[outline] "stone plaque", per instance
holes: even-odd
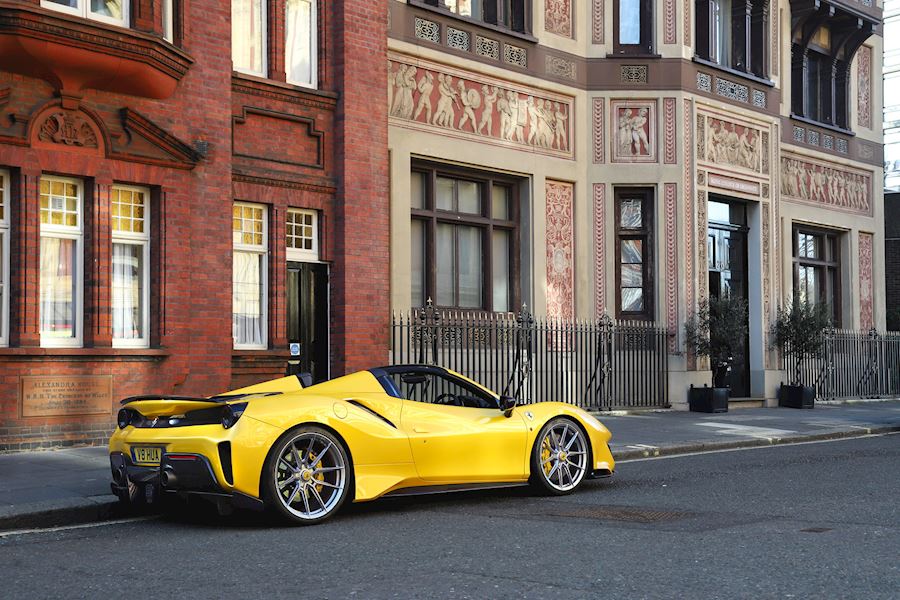
[[[23,376],[21,380],[21,417],[45,417],[75,415],[112,414],[112,376]]]

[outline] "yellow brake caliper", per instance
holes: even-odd
[[[550,458],[551,454],[550,444],[548,438],[545,437],[542,443],[541,456],[541,464],[544,471],[545,475],[549,475],[552,465],[548,460]]]

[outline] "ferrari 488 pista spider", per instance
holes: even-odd
[[[385,496],[531,484],[545,494],[568,494],[586,479],[612,475],[615,465],[608,446],[610,432],[590,414],[567,403],[545,402],[517,406],[514,398],[498,395],[462,375],[436,366],[410,365],[375,368],[305,387],[300,376],[285,377],[212,397],[142,396],[125,399],[109,446],[113,491],[124,502],[140,502],[167,493],[200,494],[220,503],[270,510],[295,523],[316,524],[337,512],[345,501],[364,502]]]

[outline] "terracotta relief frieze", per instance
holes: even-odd
[[[873,234],[860,232],[859,237],[859,261],[860,329],[867,330],[874,327],[874,290],[873,267]]]
[[[573,38],[572,4],[573,0],[545,0],[544,25],[545,31],[567,38]]]
[[[99,148],[98,136],[89,121],[81,114],[76,111],[60,109],[46,115],[39,125],[38,139],[42,141],[71,146],[89,148]]]
[[[615,127],[614,134],[610,136],[611,154],[611,162],[628,163],[652,163],[657,162],[657,100],[610,100],[611,118],[611,127]]]
[[[594,228],[594,247],[595,271],[594,275],[595,285],[595,317],[600,318],[606,313],[606,288],[605,284],[606,268],[606,254],[605,233],[606,221],[605,217],[606,211],[606,187],[604,183],[594,183],[593,188]]]
[[[794,201],[866,215],[872,215],[871,197],[872,172],[853,169],[845,166],[791,154],[783,153],[781,157],[780,188],[782,197],[787,200]]]
[[[860,127],[871,128],[872,124],[871,96],[872,88],[872,49],[868,46],[861,46],[858,52],[857,65],[857,122]]]
[[[574,317],[574,237],[573,233],[574,185],[570,183],[547,180],[545,184],[546,210],[546,274],[547,296],[547,316],[554,319],[570,319]]]
[[[769,137],[762,126],[716,114],[701,113],[697,114],[697,160],[728,168],[764,176],[769,174]]]
[[[389,116],[392,124],[424,130],[449,136],[470,139],[567,158],[574,158],[572,134],[574,101],[571,97],[483,76],[439,64],[392,54],[388,67]]]

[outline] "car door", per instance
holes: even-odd
[[[436,369],[409,373],[400,377],[400,389],[404,399],[401,417],[401,427],[409,437],[413,457],[419,477],[428,481],[452,483],[515,481],[526,478],[526,425],[520,411],[515,411],[507,418],[498,408],[496,398],[466,381],[443,371]]]

